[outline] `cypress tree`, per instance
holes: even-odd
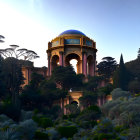
[[[130,77],[129,73],[125,66],[123,58],[123,55],[121,54],[119,67],[115,73],[114,76],[113,81],[115,89],[116,88],[121,88],[123,90],[127,90],[128,88],[129,77]]]

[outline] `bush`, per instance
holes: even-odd
[[[59,126],[57,129],[59,133],[61,136],[61,137],[72,138],[74,134],[78,132],[78,130],[76,126]]]
[[[31,140],[32,140],[36,131],[37,127],[36,123],[31,119],[30,120],[26,120],[22,122],[19,123],[18,127],[17,131],[18,130],[20,134],[22,139]]]
[[[4,105],[3,103],[0,114],[5,114],[6,115],[15,121],[19,121],[20,116],[21,112],[21,110],[19,109],[20,108],[15,105],[11,103],[5,103]]]
[[[52,127],[53,125],[53,123],[51,119],[47,118],[43,117],[45,118],[41,118],[40,121],[39,126],[44,127],[42,128]]]
[[[35,138],[37,140],[49,140],[48,134],[45,133],[40,131],[41,130],[37,130],[35,133],[34,139]]]
[[[123,126],[117,126],[113,129],[115,129],[115,131],[119,133],[123,131],[124,130]]]
[[[68,115],[63,115],[62,119],[68,119]]]
[[[112,134],[108,134],[102,133],[98,135],[98,140],[103,140],[104,139],[108,140],[112,140],[114,136]]]
[[[33,116],[32,118],[38,125],[39,126],[43,128],[52,127],[53,125],[53,123],[51,119],[49,118],[44,117],[40,116],[42,117],[37,116]]]
[[[127,91],[123,91],[122,89],[118,88],[114,89],[111,93],[113,101],[114,100],[115,100],[119,98],[124,98],[129,99],[127,98],[131,97],[131,93]]]

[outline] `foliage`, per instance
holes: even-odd
[[[70,138],[73,137],[74,134],[78,132],[78,130],[76,126],[59,126],[57,129],[61,136],[62,137]]]
[[[97,94],[92,92],[89,92],[85,91],[82,97],[79,98],[80,104],[84,107],[88,107],[97,103]]]
[[[18,59],[22,57],[26,60],[31,60],[37,58],[38,58],[40,57],[36,54],[38,53],[33,52],[35,51],[25,49],[25,48],[20,49],[16,49],[20,46],[16,45],[10,45],[10,48],[2,49],[0,49],[0,55],[1,55],[6,58],[10,57],[14,57],[14,58]]]
[[[71,103],[73,104],[68,104],[64,107],[71,113],[69,114],[77,114],[81,111],[80,110],[77,104],[75,103]]]
[[[132,80],[134,81],[129,82],[128,88],[133,94],[136,93],[134,94],[139,93],[140,93],[140,81],[136,80]]]
[[[97,94],[100,96],[100,93],[103,93],[101,95],[109,95],[113,89],[113,85],[110,83],[106,85],[107,86],[102,87],[97,90]]]
[[[122,98],[127,98],[127,99],[131,97],[131,93],[127,91],[125,91],[121,90],[123,89],[118,88],[114,89],[111,93],[113,101],[114,100],[119,99],[117,98],[121,98],[124,97]]]
[[[49,140],[49,137],[47,133],[40,131],[42,130],[37,130],[35,133],[35,137],[34,135],[35,140]]]
[[[60,136],[57,130],[55,129],[57,128],[50,127],[48,128],[46,128],[47,133],[49,137],[49,140],[59,140],[60,138]]]
[[[5,78],[4,77],[3,69],[4,67],[4,60],[1,56],[0,54],[0,98],[4,98],[6,95],[6,88],[5,81],[1,79]]]
[[[128,70],[132,73],[132,80],[139,80],[140,82],[140,59],[136,59],[134,60],[133,60],[129,62],[128,61],[125,65]]]
[[[27,111],[21,110],[20,121],[23,121],[27,120],[32,119],[32,118],[34,114],[32,111]]]
[[[41,116],[34,116],[32,117],[33,119],[38,125],[39,126],[43,128],[52,127],[53,125],[53,123],[51,119],[49,118],[48,118]]]
[[[21,92],[21,86],[24,82],[22,81],[24,80],[21,69],[21,65],[19,64],[19,60],[11,57],[12,58],[8,58],[4,60],[4,69],[3,67],[4,75],[4,79],[6,86],[7,89],[9,93],[12,98],[12,101],[15,105],[17,102],[18,97],[20,90]]]
[[[101,62],[97,65],[98,71],[97,71],[99,75],[100,75],[104,76],[105,80],[109,81],[109,80],[113,74],[117,67],[117,63],[115,59],[111,57],[104,57],[103,59],[102,57],[102,62]]]
[[[54,69],[52,73],[52,77],[51,77],[53,81],[57,83],[59,86],[65,90],[70,90],[68,89],[74,88],[81,85],[78,84],[83,83],[79,81],[83,79],[79,76],[77,76],[73,68],[74,67],[69,66],[65,67],[61,66],[57,66],[59,67],[56,67],[56,69]]]
[[[139,47],[137,59],[138,58],[139,60],[140,56],[140,49]]]
[[[123,56],[121,54],[119,68],[117,70],[114,74],[113,81],[114,87],[117,88],[121,88],[123,90],[127,90],[128,88],[128,84],[131,78],[131,74],[130,73],[127,69],[125,65],[123,60]]]
[[[91,121],[94,121],[100,118],[101,116],[101,111],[99,107],[95,105],[93,105],[85,109],[77,116],[76,121],[78,124],[79,122],[81,126],[81,122],[82,124],[84,121],[84,124],[86,120],[87,121],[91,123],[93,122]]]
[[[0,139],[3,140],[20,140],[19,137],[18,132],[17,134],[16,130],[12,129],[8,129],[4,131],[0,131]]]
[[[18,121],[20,117],[20,112],[21,114],[20,110],[21,109],[14,104],[10,102],[9,103],[7,102],[3,102],[5,103],[1,104],[1,107],[0,114],[4,114],[11,118],[15,121]]]
[[[84,90],[90,91],[93,92],[97,91],[97,87],[99,86],[99,82],[104,78],[101,76],[92,76],[94,77],[88,76],[88,82],[83,85],[85,85]]]
[[[31,119],[30,120],[26,120],[22,122],[19,123],[18,130],[21,134],[21,138],[27,140],[25,139],[32,140],[33,139],[35,132],[37,128],[37,126],[35,122]]]
[[[67,93],[68,92],[61,89],[59,89],[55,86],[57,85],[52,81],[48,80],[47,82],[46,80],[41,83],[39,89],[40,87],[40,93],[43,97],[45,101],[45,102],[47,105],[47,106],[51,108],[53,104],[54,100],[58,100],[65,97]]]
[[[32,120],[26,120],[22,122],[16,123],[11,119],[4,115],[0,115],[0,139],[3,140],[19,140],[23,139],[24,140],[29,139],[27,140],[32,140],[33,137],[37,127],[36,128],[36,123]]]

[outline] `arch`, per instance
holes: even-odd
[[[56,68],[59,64],[59,56],[58,55],[54,55],[53,57],[52,55],[51,64],[51,71],[55,69],[55,66]]]
[[[78,102],[74,100],[74,101],[71,102],[71,104],[75,104],[78,105]]]
[[[76,67],[78,67],[76,69],[77,73],[83,73],[79,70],[81,70],[81,65],[80,56],[78,54],[74,53],[69,53],[65,58],[65,66],[67,66],[71,65],[70,62],[72,59],[78,60],[77,61]]]
[[[90,54],[87,58],[87,74],[93,76],[94,76],[94,57],[91,55]]]

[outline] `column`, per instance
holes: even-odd
[[[63,66],[63,52],[59,52],[59,65],[62,66]]]
[[[50,68],[51,67],[50,64],[50,55],[48,55],[48,76],[52,75],[49,73],[51,73]]]
[[[50,77],[52,73],[52,63],[50,59]]]
[[[89,65],[89,72],[90,76],[94,76],[94,61],[92,61]]]
[[[87,75],[87,55],[84,51],[83,56],[83,73],[86,77]]]

